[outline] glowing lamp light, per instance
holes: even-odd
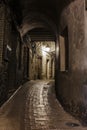
[[[51,51],[50,50],[50,47],[48,46],[42,46],[42,51],[47,52]]]
[[[49,52],[51,50],[49,49],[51,48],[47,47],[46,46],[45,51]]]

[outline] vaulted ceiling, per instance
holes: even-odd
[[[50,18],[56,22],[57,22],[58,15],[60,14],[61,9],[72,1],[74,0],[9,0],[9,4],[12,10],[16,17],[17,22],[19,25],[23,22],[22,21],[25,17],[28,18],[29,13],[32,12],[39,12],[45,15],[50,17]]]
[[[30,30],[34,29],[35,27],[38,28],[42,28],[47,27],[47,29],[53,27],[52,29],[54,30],[59,26],[57,26],[59,21],[59,17],[61,12],[64,7],[72,1],[74,0],[9,0],[9,5],[11,9],[14,16],[14,18],[19,29],[21,33],[21,35],[24,35],[25,34]]]

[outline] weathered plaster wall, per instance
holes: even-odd
[[[69,49],[69,68],[68,72],[60,72],[60,69],[58,72],[57,85],[56,90],[60,100],[65,107],[65,109],[73,114],[74,116],[79,117],[82,119],[85,119],[85,113],[84,115],[85,111],[86,113],[85,106],[87,103],[86,95],[85,90],[87,91],[87,42],[85,42],[85,34],[84,27],[85,29],[85,24],[84,19],[85,21],[84,12],[84,3],[85,1],[80,0],[76,0],[71,3],[63,10],[61,14],[60,27],[60,35],[66,26],[68,27],[68,31]],[[85,100],[85,104],[84,102]]]

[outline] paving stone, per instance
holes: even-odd
[[[8,103],[1,108],[0,113],[0,130],[87,130],[87,128],[82,126],[81,126],[80,122],[70,115],[64,111],[64,110],[56,98],[55,94],[52,87],[53,82],[47,81],[39,81],[39,80],[37,81],[27,82]],[[68,126],[66,125],[69,121],[71,123],[76,123],[80,125],[77,127]]]

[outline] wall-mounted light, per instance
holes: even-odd
[[[49,52],[51,50],[49,49],[51,48],[47,47],[46,46],[45,51]]]
[[[43,45],[42,50],[48,52],[50,51],[50,47],[47,45],[48,46],[44,46]]]

